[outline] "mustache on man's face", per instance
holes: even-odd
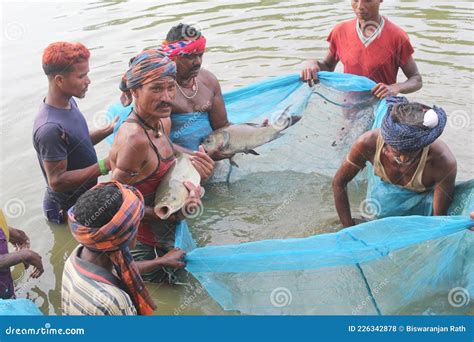
[[[172,105],[172,103],[170,102],[163,101],[165,102],[160,102],[162,103],[158,104],[156,108],[159,109],[161,109],[167,107],[171,107]]]

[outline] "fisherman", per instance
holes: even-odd
[[[108,174],[110,166],[107,158],[98,161],[94,147],[98,143],[113,132],[115,121],[100,129],[90,132],[85,119],[73,97],[84,98],[90,84],[89,73],[89,51],[82,43],[56,42],[49,45],[44,51],[42,61],[43,70],[47,76],[49,85],[47,94],[40,107],[33,126],[33,142],[41,169],[47,185],[43,203],[44,214],[49,221],[59,224],[64,223],[67,211],[75,202],[80,195],[95,185],[99,176]]]
[[[138,226],[144,215],[145,208],[143,198],[140,192],[133,187],[114,181],[99,184],[82,195],[77,201],[76,205],[69,210],[69,223],[73,236],[80,244],[72,253],[65,264],[62,282],[62,310],[64,315],[151,315],[156,307],[147,290],[139,273],[151,269],[159,265],[183,266],[180,253],[172,253],[162,258],[156,258],[153,263],[139,264],[133,260],[130,250],[135,245]]]
[[[230,125],[220,85],[215,75],[201,66],[206,45],[206,39],[199,30],[189,25],[180,23],[170,29],[165,40],[160,48],[171,59],[176,62],[177,72],[176,79],[177,93],[172,107],[171,120],[164,120],[165,130],[175,144],[186,149],[194,151],[198,149],[203,139],[216,130]],[[225,154],[216,149],[208,152],[214,161],[231,158],[234,154]],[[262,125],[267,125],[268,121],[266,119]],[[224,164],[218,164],[224,168]]]
[[[3,213],[0,208],[0,299],[15,299],[14,286],[11,274],[10,267],[23,263],[27,269],[31,264],[33,267],[33,271],[30,276],[32,278],[38,278],[44,271],[41,256],[37,253],[30,249],[30,242],[29,238],[24,231],[8,226]],[[15,252],[9,252],[8,250],[8,241],[15,246]]]
[[[153,260],[164,255],[174,247],[174,239],[177,222],[185,217],[183,212],[178,212],[166,220],[160,220],[154,211],[155,193],[161,181],[166,173],[175,162],[175,157],[172,144],[163,128],[163,120],[169,118],[176,93],[176,64],[158,50],[145,50],[131,60],[128,71],[124,74],[120,86],[122,92],[121,101],[124,106],[129,106],[134,98],[134,107],[126,121],[120,126],[109,154],[113,172],[112,178],[126,184],[134,185],[142,194],[145,200],[145,211],[144,218],[138,229],[137,244],[132,254],[136,261]],[[214,161],[202,150],[191,153],[190,159],[203,180],[207,179],[213,171]],[[148,281],[160,282],[167,281],[171,283],[175,282],[174,271],[168,268],[158,267],[152,271],[142,274],[144,279]],[[187,206],[188,211],[201,206],[200,197],[201,188],[199,184],[185,183],[190,193]],[[176,249],[174,253],[179,257],[183,256],[184,252]]]
[[[351,214],[347,191],[347,185],[365,166],[367,161],[373,165],[375,175],[381,178],[382,183],[394,185],[408,190],[414,193],[433,193],[433,200],[432,211],[433,215],[446,215],[453,197],[457,167],[456,159],[446,144],[438,139],[444,129],[446,122],[446,115],[443,109],[435,106],[433,108],[417,103],[409,103],[405,97],[388,97],[387,102],[388,108],[380,128],[369,131],[360,136],[352,146],[349,153],[337,172],[333,180],[333,191],[337,212],[343,226],[348,227],[355,224]],[[380,196],[382,202],[385,195],[381,192]],[[379,203],[383,209],[385,203]]]
[[[201,67],[206,45],[206,38],[196,29],[192,26],[181,23],[171,28],[165,40],[160,48],[177,65],[176,82],[177,92],[172,104],[171,120],[164,120],[165,128],[171,139],[177,145],[193,151],[197,150],[202,140],[214,130],[230,125],[227,114],[219,82],[214,74]],[[230,156],[220,155],[217,151],[211,156],[216,161]]]
[[[344,66],[344,72],[367,77],[378,84],[371,90],[376,97],[381,98],[414,92],[422,88],[422,79],[412,55],[414,50],[406,33],[387,18],[380,15],[379,10],[380,4],[384,0],[352,0],[352,8],[357,18],[340,23],[334,27],[327,39],[329,43],[329,49],[324,60],[309,60],[302,71],[301,78],[311,86],[318,81],[317,71],[334,71],[338,62],[342,62]],[[397,74],[400,67],[407,78],[405,82],[397,83]]]

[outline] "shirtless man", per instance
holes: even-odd
[[[145,201],[145,215],[138,228],[137,245],[131,252],[145,280],[157,282],[168,281],[173,283],[174,277],[171,268],[184,268],[182,260],[185,252],[174,248],[174,238],[177,221],[184,218],[181,213],[173,215],[171,219],[164,221],[160,220],[154,212],[153,207],[156,190],[165,174],[175,161],[173,146],[163,128],[163,120],[169,118],[173,101],[176,95],[176,65],[158,50],[145,50],[130,61],[129,70],[123,76],[120,88],[123,92],[121,99],[123,105],[128,106],[134,99],[134,109],[118,130],[109,155],[113,173],[112,178],[126,184],[133,185],[142,193]],[[191,154],[191,160],[204,181],[213,172],[214,161],[201,150]],[[185,184],[190,191],[189,206],[200,206],[200,184]],[[163,266],[160,260],[165,254],[170,269]],[[150,271],[150,263],[154,263],[156,267]]]
[[[213,131],[226,126],[230,124],[228,120],[220,85],[216,77],[209,71],[201,68],[206,42],[205,37],[193,27],[185,24],[180,24],[171,28],[160,49],[171,59],[175,61],[177,69],[176,82],[177,92],[173,103],[171,119],[163,121],[165,129],[175,144],[190,150],[197,150],[203,138]],[[214,160],[228,158],[215,150],[211,155]],[[188,134],[187,129],[192,127],[193,134]]]
[[[351,214],[347,191],[347,185],[365,166],[367,161],[374,165],[374,174],[379,176],[383,182],[390,183],[418,193],[434,191],[433,204],[433,215],[446,215],[453,197],[457,167],[456,159],[446,144],[437,138],[441,135],[446,123],[446,113],[440,108],[435,106],[431,108],[417,103],[409,103],[405,98],[399,97],[387,97],[388,109],[380,129],[375,129],[362,134],[355,143],[333,179],[333,190],[336,208],[343,227],[348,227],[355,224]]]

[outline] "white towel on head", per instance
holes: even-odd
[[[433,128],[437,126],[439,121],[437,113],[432,109],[430,109],[425,113],[424,118],[423,125],[428,128]]]

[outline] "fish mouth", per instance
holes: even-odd
[[[172,208],[169,206],[165,206],[167,205],[158,208],[155,208],[155,213],[161,220],[165,220],[169,218],[173,212]]]

